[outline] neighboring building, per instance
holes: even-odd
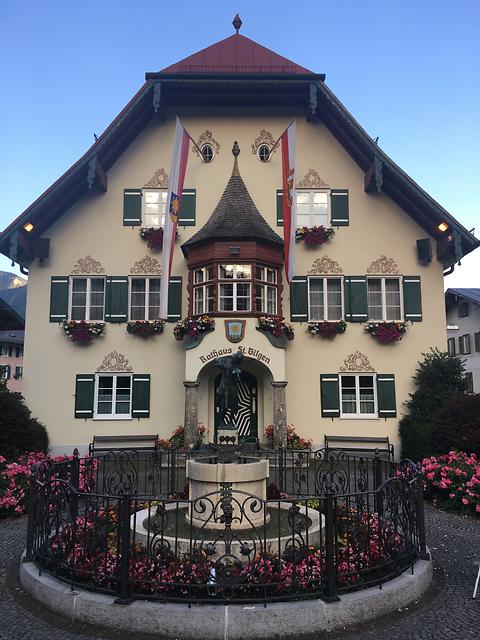
[[[235,420],[242,436],[263,436],[264,427],[273,423],[283,435],[286,419],[302,436],[323,444],[324,434],[389,437],[399,450],[398,420],[412,387],[412,377],[421,354],[431,346],[446,349],[446,336],[443,297],[443,271],[476,248],[480,242],[414,182],[372,140],[325,85],[324,76],[305,69],[237,33],[161,71],[147,74],[145,84],[85,155],[6,229],[0,238],[0,251],[29,270],[24,394],[32,413],[47,425],[54,453],[87,446],[94,434],[159,434],[166,438],[178,424],[207,424],[213,441],[220,414],[216,399],[219,372],[212,359],[241,350],[245,356],[241,378],[240,410]],[[162,225],[176,114],[199,145],[201,153],[191,145],[179,219],[179,237],[173,259],[168,322],[173,323],[188,315],[209,314],[215,318],[215,328],[196,346],[175,342],[170,323],[162,334],[146,339],[126,332],[126,321],[157,319],[161,252],[149,249],[138,230]],[[309,248],[301,241],[296,244],[296,276],[289,289],[283,273],[283,244],[281,150],[273,144],[293,118],[297,120],[296,179],[299,226],[335,228],[335,236],[320,246]],[[258,316],[280,315],[292,320],[296,338],[283,349],[257,329]],[[59,322],[71,320],[105,323],[104,334],[83,347],[68,341]],[[401,342],[381,344],[365,330],[367,321],[408,321],[408,329]],[[346,319],[347,329],[332,339],[311,336],[307,321],[338,321]],[[235,140],[241,148],[237,166],[230,151]]]
[[[450,354],[462,356],[465,362],[466,375],[469,393],[480,393],[480,288],[448,288],[445,294],[448,350]]]
[[[0,374],[7,382],[8,389],[15,392],[22,392],[23,364],[23,354],[24,330],[8,330],[6,331],[0,331]]]

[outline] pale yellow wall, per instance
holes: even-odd
[[[148,126],[108,172],[108,193],[92,193],[70,209],[46,234],[51,240],[51,260],[42,266],[35,264],[30,269],[25,350],[24,394],[31,409],[48,427],[55,451],[67,451],[91,441],[93,434],[159,433],[165,437],[183,421],[186,363],[184,350],[172,337],[173,324],[167,324],[165,334],[146,341],[126,334],[125,325],[107,324],[105,335],[87,347],[75,346],[66,339],[58,325],[49,321],[50,276],[70,274],[77,259],[90,255],[101,262],[107,275],[128,275],[134,263],[146,255],[162,256],[150,252],[139,236],[139,229],[122,226],[123,188],[142,187],[161,166],[169,172],[174,120]],[[350,226],[338,229],[332,241],[314,251],[297,244],[297,274],[304,275],[317,257],[327,255],[337,261],[347,275],[364,274],[371,262],[383,254],[395,260],[402,274],[422,276],[423,322],[415,323],[400,343],[387,346],[377,344],[359,324],[349,323],[346,333],[331,341],[310,337],[304,324],[295,323],[296,338],[281,355],[286,374],[288,419],[303,436],[322,443],[324,432],[351,435],[387,435],[398,446],[397,420],[327,420],[320,417],[319,374],[337,372],[345,357],[358,350],[367,355],[378,372],[395,373],[398,412],[411,389],[411,377],[421,353],[434,345],[444,350],[446,344],[442,268],[436,260],[426,267],[417,263],[415,241],[427,234],[385,195],[368,196],[363,189],[363,173],[323,125],[297,120],[297,177],[301,179],[311,167],[332,187],[350,189]],[[197,189],[197,226],[181,228],[171,273],[187,277],[186,263],[179,246],[203,225],[218,202],[231,173],[233,140],[238,140],[241,149],[239,168],[246,185],[259,210],[277,232],[275,192],[281,185],[281,157],[279,149],[268,164],[260,163],[250,148],[261,129],[268,129],[276,139],[292,115],[256,117],[210,115],[193,118],[184,113],[183,120],[194,139],[208,128],[222,147],[212,164],[204,164],[191,152],[184,186]],[[73,418],[76,373],[94,373],[105,355],[115,350],[125,355],[136,373],[151,373],[151,418],[140,421],[86,421]],[[204,377],[200,387],[200,420],[213,427],[212,402]],[[271,387],[265,374],[265,398],[261,416],[264,425],[271,422]],[[213,346],[226,344],[222,318],[215,332],[206,337]],[[284,314],[289,318],[289,292],[284,290]],[[184,288],[183,317],[187,312],[186,292]],[[262,338],[266,349],[272,347],[257,332],[254,339]]]

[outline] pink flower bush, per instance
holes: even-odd
[[[467,511],[476,514],[480,514],[480,463],[475,455],[451,450],[449,453],[437,457],[433,456],[424,459],[421,464],[426,497],[446,508]]]

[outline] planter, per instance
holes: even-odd
[[[287,340],[286,336],[283,334],[279,336],[274,336],[271,332],[256,326],[256,330],[266,336],[269,341],[274,347],[279,348],[286,349]]]
[[[185,350],[193,349],[199,345],[203,340],[206,335],[214,331],[214,328],[211,328],[200,332],[195,336],[185,335],[182,340],[182,344]]]
[[[320,246],[332,238],[336,231],[332,228],[326,228],[322,225],[318,226],[297,228],[295,234],[296,241],[303,241],[306,247],[313,248]]]
[[[104,334],[105,324],[100,322],[72,321],[64,321],[61,325],[66,336],[73,342],[80,345],[88,345],[95,338],[102,336]]]
[[[347,325],[345,321],[341,320],[341,321],[332,322],[326,321],[312,321],[308,323],[307,329],[310,334],[314,336],[318,335],[324,338],[333,339],[337,334],[346,332]]]
[[[189,349],[197,347],[206,335],[214,330],[214,319],[207,315],[196,317],[188,317],[178,322],[177,323],[174,328],[174,335],[176,340],[183,343],[184,349]]]
[[[286,322],[283,316],[262,316],[258,318],[259,326],[255,329],[265,335],[272,345],[278,348],[285,349],[287,341],[292,341],[294,338],[294,331],[292,325]]]
[[[377,341],[383,344],[391,344],[400,341],[407,330],[407,322],[402,322],[393,321],[389,322],[370,322],[366,324],[365,331],[375,337]]]
[[[127,332],[133,335],[139,336],[143,338],[147,338],[155,335],[163,333],[165,321],[164,320],[146,321],[142,321],[131,321],[127,323]]]

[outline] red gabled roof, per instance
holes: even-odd
[[[299,65],[240,34],[234,34],[162,70],[161,73],[260,73],[310,74],[314,73]]]

